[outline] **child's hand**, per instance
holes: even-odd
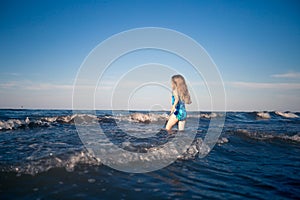
[[[171,109],[171,114],[175,112],[175,107],[173,105]]]

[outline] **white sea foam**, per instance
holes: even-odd
[[[74,171],[74,168],[79,164],[100,165],[101,165],[100,159],[94,157],[94,156],[89,153],[85,151],[80,151],[82,152],[76,152],[71,155],[62,157],[58,157],[50,155],[50,157],[43,158],[39,159],[33,159],[35,158],[28,159],[26,159],[31,161],[19,165],[17,166],[10,166],[2,168],[2,170],[8,171],[12,171],[23,174],[28,174],[35,175],[39,173],[47,171],[53,168],[55,168],[62,167],[66,169],[66,171],[70,172]]]
[[[21,120],[15,119],[10,119],[6,121],[1,121],[0,119],[0,130],[10,130],[15,129],[23,125],[24,124],[26,124],[26,122]]]
[[[260,112],[256,113],[257,117],[264,119],[270,119],[271,117],[269,113],[267,112]]]
[[[19,165],[15,165],[6,167],[2,166],[1,170],[8,171],[12,171],[23,174],[29,174],[33,175],[41,173],[49,170],[53,168],[65,168],[69,172],[73,172],[76,166],[80,164],[84,164],[93,165],[97,166],[102,165],[101,159],[95,156],[93,152],[87,151],[82,151],[78,152],[75,152],[68,155],[64,155],[56,156],[51,153],[48,157],[41,158],[37,159],[31,156],[27,158],[27,162]],[[177,155],[177,159],[185,160],[194,159],[199,155],[206,155],[210,150],[209,146],[204,143],[202,139],[198,138],[188,147],[185,153],[181,154],[178,152],[176,148],[172,150],[158,151],[159,147],[150,147],[145,150],[148,152],[152,152],[152,156],[148,156],[142,153],[138,154],[130,154],[118,155],[118,159],[106,159],[106,163],[110,162],[115,164],[122,165],[133,166],[139,161],[144,161],[149,163],[158,162],[163,162]],[[110,152],[111,148],[107,148],[107,154],[108,158],[114,158],[115,152]],[[126,144],[124,142],[123,146],[130,146],[130,143]]]
[[[141,123],[146,123],[159,122],[166,121],[169,117],[169,115],[165,113],[160,114],[154,113],[143,113],[138,112],[130,114],[123,114],[110,116],[98,117],[96,115],[86,114],[75,114],[62,116],[58,116],[42,117],[39,119],[34,120],[30,120],[27,116],[25,120],[14,119],[6,120],[0,120],[0,130],[8,130],[17,129],[21,127],[28,127],[26,126],[32,127],[42,125],[40,126],[48,125],[54,123],[60,123],[73,124],[76,119],[76,123],[95,123],[105,119],[111,119],[118,120],[126,122],[127,121]],[[220,115],[216,113],[211,113],[207,114],[203,113],[205,114],[188,115],[188,117],[195,118],[209,118],[207,119],[214,118],[220,116]]]
[[[220,144],[228,143],[229,142],[228,138],[222,137],[218,139],[217,144],[221,145]]]
[[[282,112],[276,111],[275,114],[276,114],[283,117],[288,118],[298,118],[299,116],[293,113],[289,112]]]
[[[204,118],[209,119],[218,117],[222,117],[222,114],[221,113],[217,113],[211,112],[213,113],[209,113],[195,114],[188,114],[188,117],[195,118]]]
[[[243,129],[239,129],[235,132],[240,133],[250,138],[258,140],[268,140],[275,139],[284,140],[288,140],[296,142],[300,142],[300,135],[299,133],[295,135],[291,135],[281,134],[283,135],[278,134],[268,133],[253,131],[254,132],[247,130]]]
[[[300,134],[296,134],[298,135],[288,136],[286,135],[281,137],[284,139],[289,140],[297,142],[300,142]]]
[[[212,118],[215,118],[219,116],[215,113],[211,113],[209,114],[201,114],[200,117],[203,118],[210,118],[208,119]]]
[[[50,122],[50,123],[54,122],[65,123],[74,123],[74,120],[76,120],[76,122],[88,122],[97,121],[100,119],[97,116],[89,114],[74,114],[72,115],[62,116],[48,117],[44,117],[40,119],[43,121]]]
[[[134,113],[129,115],[129,119],[137,122],[148,123],[157,121],[161,120],[165,120],[168,119],[168,115],[166,114],[156,114],[148,113],[150,114],[138,113]],[[128,117],[127,115],[126,118]]]
[[[155,114],[151,113],[147,114],[139,113],[134,113],[130,115],[130,117],[131,119],[136,121],[139,122],[147,123],[155,121],[164,120],[168,119],[169,115],[165,114]],[[193,114],[188,114],[187,118],[188,117],[193,118],[205,118],[209,119],[219,117],[221,116],[221,114],[212,112],[212,113]]]
[[[95,122],[99,120],[97,116],[85,114],[76,114],[72,115],[62,116],[48,117],[44,117],[40,119],[32,120],[30,120],[27,116],[25,120],[14,119],[4,120],[0,120],[0,130],[10,130],[17,129],[23,127],[32,127],[45,126],[49,126],[49,123],[56,123],[54,122],[61,123],[74,123],[75,119],[77,123],[82,123],[89,122],[87,123],[94,122]]]

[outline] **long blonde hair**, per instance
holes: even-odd
[[[190,94],[187,87],[184,77],[181,75],[175,75],[173,76],[172,77],[172,81],[175,87],[174,89],[176,89],[179,96],[181,100],[182,100],[187,104],[191,104],[192,102],[190,96]]]

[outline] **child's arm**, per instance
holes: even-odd
[[[179,102],[179,99],[178,94],[176,90],[174,90],[173,93],[175,99],[174,104],[173,104],[171,109],[171,113],[175,112],[177,103]]]

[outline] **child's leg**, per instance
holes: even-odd
[[[178,120],[174,114],[172,114],[169,118],[169,119],[166,126],[166,130],[171,130],[174,125],[178,122]]]
[[[179,131],[183,131],[185,127],[186,120],[182,120],[184,121],[179,121],[178,124],[178,129]]]

